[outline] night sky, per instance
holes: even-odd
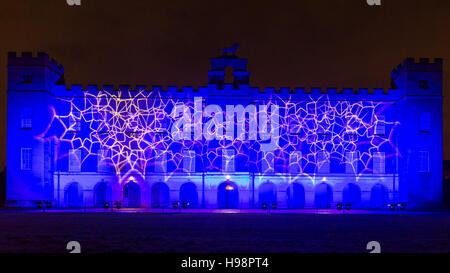
[[[234,1],[188,1],[166,0],[162,1],[124,0],[81,0],[81,7],[71,7],[63,0],[2,0],[0,4],[0,71],[1,95],[0,168],[4,167],[6,159],[6,73],[7,51],[17,51],[46,52],[65,67],[65,75],[67,84],[130,84],[196,86],[206,86],[210,58],[221,54],[217,49],[229,46],[236,42],[241,43],[236,55],[249,59],[250,86],[269,87],[314,87],[389,88],[391,70],[407,57],[444,57],[444,159],[450,159],[450,144],[446,141],[450,136],[447,84],[450,80],[450,0],[383,0],[380,7],[367,6],[366,0],[358,0]]]

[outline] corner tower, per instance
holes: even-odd
[[[64,68],[54,60],[50,60],[49,56],[44,53],[38,53],[36,57],[29,52],[24,52],[20,58],[15,52],[9,52],[8,57],[8,75],[7,90],[8,101],[7,118],[7,203],[20,205],[34,200],[53,200],[53,183],[52,172],[54,168],[54,146],[51,141],[38,140],[37,136],[45,131],[52,117],[50,106],[55,104],[53,93],[55,86],[64,84]]]
[[[401,156],[398,162],[400,201],[408,202],[411,207],[431,207],[442,206],[442,183],[443,135],[443,97],[442,72],[443,60],[439,58],[431,62],[424,57],[417,62],[412,58],[408,58],[391,72],[393,88],[398,88],[402,96],[399,101],[397,114],[400,124],[397,142]]]

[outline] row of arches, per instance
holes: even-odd
[[[170,194],[169,187],[163,182],[153,184],[151,191],[151,207],[158,208],[168,207],[170,204]],[[72,182],[65,188],[65,203],[67,207],[84,207],[83,201],[84,197],[82,186],[77,182]],[[123,201],[127,207],[141,207],[141,188],[136,182],[127,182],[123,188]],[[112,201],[112,187],[106,182],[100,182],[94,186],[94,190],[93,201],[94,207],[103,207],[103,202]],[[195,207],[198,206],[198,193],[196,185],[190,181],[182,185],[180,189],[180,201],[185,202],[189,202],[191,206]]]
[[[235,182],[227,181],[221,183],[218,188],[217,195],[217,204],[219,208],[239,208],[239,189]],[[162,208],[170,206],[170,190],[166,183],[159,182],[154,184],[151,189],[151,207],[156,208]],[[300,183],[291,183],[286,191],[287,204],[288,208],[304,208],[305,204],[305,187]],[[314,204],[316,208],[330,208],[333,202],[333,194],[332,187],[326,183],[320,183],[315,187],[314,196]],[[141,207],[141,188],[136,182],[129,182],[123,186],[123,197],[124,205],[128,207]],[[66,187],[65,194],[65,204],[69,207],[83,207],[83,190],[78,182],[73,182]],[[179,201],[184,202],[189,202],[191,207],[199,207],[199,200],[197,186],[191,182],[187,182],[180,187],[179,196]],[[93,202],[95,207],[103,207],[103,202],[112,200],[112,188],[107,182],[100,182],[94,188]],[[273,203],[277,202],[277,190],[275,184],[270,182],[264,182],[258,189],[258,205],[265,203]],[[376,184],[371,188],[371,208],[384,208],[387,202],[387,191],[386,187],[380,184]],[[349,183],[344,188],[342,194],[342,202],[357,205],[361,202],[361,190],[359,186],[353,183]]]
[[[315,187],[314,194],[314,204],[316,208],[330,208],[333,202],[333,194],[332,187],[326,183],[320,183]],[[291,183],[286,191],[288,208],[304,208],[305,204],[305,189],[303,185],[299,183]],[[377,184],[372,187],[370,195],[371,208],[384,208],[388,201],[387,190],[385,186],[381,184]],[[342,192],[342,203],[357,205],[361,203],[361,189],[357,184],[349,183],[344,188]],[[260,203],[265,202],[277,202],[276,186],[272,183],[265,183],[260,186],[259,195]]]

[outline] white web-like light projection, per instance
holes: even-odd
[[[54,109],[51,123],[43,135],[48,135],[50,127],[59,126],[62,132],[54,133],[59,143],[68,143],[73,151],[79,151],[81,165],[87,163],[89,158],[103,157],[119,174],[134,170],[144,175],[149,171],[161,171],[167,174],[184,171],[183,158],[187,151],[194,151],[193,155],[201,167],[191,171],[240,171],[244,167],[249,171],[266,174],[292,172],[294,168],[299,175],[313,175],[332,160],[343,166],[352,166],[356,175],[370,171],[369,165],[378,152],[382,152],[389,156],[398,155],[398,151],[392,141],[393,131],[399,123],[395,121],[387,122],[384,112],[392,104],[388,102],[331,100],[325,95],[315,100],[297,101],[293,99],[269,98],[264,101],[256,101],[253,106],[242,106],[243,116],[222,110],[232,108],[208,105],[201,98],[189,99],[177,99],[164,96],[160,93],[142,90],[135,92],[116,92],[100,91],[94,94],[86,92],[84,97],[60,101],[66,106]],[[59,157],[67,156],[61,153]]]

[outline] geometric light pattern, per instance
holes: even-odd
[[[357,156],[350,159],[352,164],[363,165],[362,172],[370,171],[368,167],[376,152],[383,151],[388,156],[399,154],[391,139],[398,122],[384,120],[384,112],[392,103],[368,101],[329,100],[326,94],[316,100],[298,101],[273,97],[264,101],[256,101],[254,105],[266,107],[256,108],[258,113],[254,117],[257,128],[257,137],[251,137],[252,124],[251,114],[244,117],[245,136],[230,138],[226,138],[228,122],[226,110],[217,111],[209,117],[205,117],[205,109],[202,103],[202,127],[201,132],[218,136],[212,139],[207,135],[200,138],[194,136],[195,124],[193,116],[198,110],[193,99],[172,99],[158,92],[141,90],[137,92],[114,92],[100,91],[94,94],[86,92],[84,98],[72,98],[61,102],[70,104],[68,113],[58,113],[55,109],[52,121],[44,135],[49,134],[49,128],[59,125],[63,127],[62,132],[56,135],[59,142],[68,142],[74,150],[82,151],[80,160],[81,164],[90,156],[101,156],[99,150],[108,151],[111,163],[118,174],[134,169],[144,174],[148,166],[152,166],[159,158],[164,157],[168,165],[175,166],[173,172],[183,170],[183,150],[195,150],[195,156],[201,160],[205,170],[224,171],[218,162],[224,156],[223,149],[234,149],[234,159],[244,158],[247,166],[252,164],[257,167],[257,172],[272,171],[269,169],[263,170],[261,165],[275,165],[287,172],[290,165],[297,165],[300,169],[299,173],[315,174],[320,166],[331,159],[336,160],[341,164],[348,164],[349,159],[346,153],[350,151],[358,151]],[[273,151],[261,154],[261,148],[269,142],[277,144]],[[192,127],[177,126],[182,120],[192,122]],[[180,115],[174,115],[173,109],[180,106],[185,108]],[[293,162],[292,151],[302,151]],[[192,134],[184,139],[179,136],[187,133]],[[208,120],[211,127],[205,129]],[[186,114],[190,119],[186,120]]]

